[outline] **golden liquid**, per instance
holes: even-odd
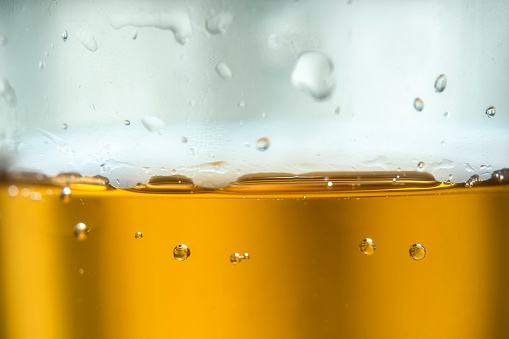
[[[500,338],[509,336],[508,248],[509,234],[509,186],[488,181],[470,188],[440,184],[425,176],[386,174],[362,175],[250,178],[218,190],[201,189],[180,178],[159,178],[147,185],[130,190],[113,189],[94,179],[73,180],[54,178],[45,184],[32,180],[4,182],[0,187],[0,338],[245,338],[442,338]],[[421,261],[411,257],[410,248],[418,243],[427,251]],[[58,193],[66,184],[73,190],[70,199]],[[86,231],[75,235],[75,226],[80,223],[86,224]]]

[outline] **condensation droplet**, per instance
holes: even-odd
[[[65,202],[69,202],[71,199],[71,189],[68,187],[63,187],[60,192],[60,198]]]
[[[75,225],[74,230],[74,236],[75,236],[77,240],[81,241],[86,240],[88,231],[86,225],[83,223],[79,223]]]
[[[41,70],[45,68],[45,63],[42,59],[40,62],[39,60],[39,69],[41,69]]]
[[[8,42],[8,40],[6,36],[2,34],[0,34],[0,47],[6,47]]]
[[[68,38],[68,34],[67,30],[64,30],[61,35],[63,41],[66,42]]]
[[[269,48],[271,49],[275,49],[279,47],[280,43],[280,38],[275,34],[273,34],[269,36],[267,42]]]
[[[90,103],[90,107],[93,111],[94,110],[96,109],[94,104],[92,102]]]
[[[211,34],[224,34],[233,22],[233,14],[225,12],[221,12],[207,19],[206,23],[206,27],[207,31]]]
[[[227,64],[221,62],[216,65],[215,69],[217,73],[222,79],[227,80],[232,78],[232,74],[233,75],[231,70]]]
[[[493,106],[489,106],[486,110],[485,112],[488,117],[490,118],[494,116],[495,116],[496,112],[496,108]]]
[[[141,232],[136,232],[135,235],[135,239],[139,240],[140,239],[141,239],[143,235],[142,234]]]
[[[184,144],[188,142],[187,136],[186,138],[185,136],[181,138],[181,142]]]
[[[366,255],[371,255],[375,252],[376,248],[376,246],[374,242],[371,238],[367,238],[363,240],[359,246],[361,252],[365,254]]]
[[[334,111],[335,114],[338,115],[340,114],[340,107],[338,106],[337,105]]]
[[[303,91],[311,96],[313,99],[318,101],[326,99],[332,94],[334,87],[334,80],[332,76],[333,68],[332,60],[324,53],[319,51],[309,51],[301,54],[295,64],[291,77],[292,85],[297,89]]]
[[[246,102],[244,101],[240,101],[239,100],[238,105],[240,108],[245,108],[246,106]]]
[[[62,126],[63,129],[66,130],[68,129],[68,124],[67,123],[63,123]]]
[[[144,116],[141,120],[145,128],[151,132],[157,131],[163,127],[165,122],[161,119],[157,117],[153,116]]]
[[[130,121],[128,120],[124,120],[124,125],[129,126],[130,125]]]
[[[425,164],[425,163],[421,161],[421,162],[418,163],[418,169],[423,169],[423,168]]]
[[[415,244],[413,245],[412,245],[409,251],[410,256],[415,260],[421,260],[425,257],[426,253],[426,251],[424,247],[420,244]]]
[[[189,257],[191,252],[189,248],[185,245],[182,244],[175,247],[173,252],[174,256],[174,258],[178,261],[184,261]]]
[[[420,111],[419,112],[423,110],[424,106],[424,105],[423,101],[419,98],[415,98],[414,101],[413,105],[416,111]]]
[[[98,47],[98,45],[93,33],[90,30],[86,29],[77,29],[76,31],[76,35],[77,39],[81,42],[84,47],[90,51],[93,52],[97,51]]]
[[[446,74],[442,74],[438,76],[434,84],[435,91],[438,93],[440,93],[444,91],[447,85],[447,77],[444,75]]]
[[[12,197],[14,197],[18,195],[19,191],[18,187],[14,185],[12,185],[8,187],[8,194]]]
[[[132,33],[132,39],[135,40],[137,39],[138,35],[138,31],[136,30],[135,29]]]
[[[268,138],[264,137],[259,139],[258,139],[256,143],[256,149],[259,151],[265,151],[269,148],[270,144],[270,142]]]
[[[450,114],[447,110],[445,113],[444,111],[444,116],[445,118],[449,118],[450,116]]]

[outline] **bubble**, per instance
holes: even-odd
[[[185,245],[181,244],[181,245],[176,246],[173,252],[174,256],[174,258],[178,261],[184,261],[189,257],[191,252],[189,248]]]
[[[26,198],[29,197],[30,193],[30,189],[26,188],[23,188],[21,191],[21,195]]]
[[[375,252],[376,248],[376,246],[374,242],[371,238],[367,238],[363,240],[359,246],[361,252],[365,254],[366,255],[371,255]]]
[[[423,110],[424,106],[424,105],[423,101],[419,98],[418,97],[414,99],[414,101],[413,105],[416,110],[417,111],[419,112]]]
[[[412,245],[409,251],[410,256],[415,260],[421,260],[425,257],[426,253],[426,251],[424,247],[420,244],[415,244],[413,245]]]
[[[328,187],[332,187],[333,185],[334,184],[330,181],[327,183]]]
[[[90,107],[93,111],[94,110],[96,109],[94,104],[92,102],[90,103]]]
[[[68,38],[68,34],[67,30],[64,30],[61,35],[63,41],[66,42]]]
[[[185,136],[181,138],[181,142],[184,144],[188,142],[187,136],[186,138]]]
[[[131,36],[133,40],[136,40],[138,36],[138,32],[139,31],[135,30],[132,32],[132,36]]]
[[[80,275],[84,274],[84,269],[80,268],[78,272],[80,273],[78,274],[82,274]]]
[[[41,70],[45,68],[45,63],[42,59],[40,62],[39,60],[39,69],[41,69]]]
[[[68,129],[68,124],[67,123],[63,123],[62,126],[63,129],[66,130]]]
[[[438,93],[440,93],[444,91],[447,85],[447,76],[446,78],[445,74],[442,74],[437,77],[437,78],[434,85],[435,91]]]
[[[60,192],[60,198],[65,202],[69,202],[71,199],[71,189],[68,187],[63,187]]]
[[[12,185],[8,187],[8,194],[12,197],[14,197],[18,195],[19,191],[18,187],[14,185]]]
[[[444,116],[445,118],[449,118],[450,114],[447,110],[445,113],[444,111]]]
[[[124,120],[124,125],[129,126],[130,125],[130,121],[128,120]]]
[[[417,167],[419,168],[417,169],[423,169],[423,168],[425,164],[425,163],[421,161],[422,162],[419,162]]]
[[[228,65],[225,65],[227,64],[221,62],[216,65],[215,69],[217,73],[222,79],[227,80],[232,78],[232,72]]]
[[[305,92],[313,98],[313,99],[318,101],[326,99],[332,94],[334,87],[334,80],[332,76],[333,68],[332,60],[324,53],[319,51],[309,51],[301,54],[295,64],[291,77],[292,84],[297,89]]]
[[[211,34],[224,34],[233,22],[233,15],[229,13],[225,12],[221,12],[207,19],[206,23],[206,27],[207,31]]]
[[[250,259],[250,255],[247,253],[241,254],[237,253],[233,253],[230,257],[230,262],[234,264],[238,264],[242,262],[242,261],[246,261]]]
[[[165,122],[161,119],[157,117],[153,116],[144,116],[141,120],[145,128],[151,132],[157,131],[163,127]]]
[[[141,239],[143,235],[142,234],[141,232],[136,232],[135,235],[135,239],[139,240],[140,239]]]
[[[269,148],[270,144],[270,142],[268,138],[264,137],[259,139],[258,139],[256,143],[256,149],[259,151],[265,151]]]
[[[340,107],[338,106],[337,105],[334,111],[335,114],[338,115],[340,114]]]
[[[35,201],[40,201],[42,198],[42,194],[39,192],[30,192],[30,198]]]
[[[83,223],[79,223],[75,225],[74,230],[74,236],[75,236],[77,240],[82,241],[86,239],[87,237],[88,229],[87,231],[87,226]]]
[[[494,106],[490,106],[486,109],[485,114],[490,118],[494,116],[495,116],[496,112],[496,108]]]

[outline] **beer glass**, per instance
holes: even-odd
[[[509,238],[509,94],[509,2],[464,0],[180,0],[1,0],[0,11],[0,338],[67,338],[358,338],[501,338],[509,336],[508,252],[504,247]]]

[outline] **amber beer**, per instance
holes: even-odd
[[[105,0],[101,1],[0,0],[0,338],[16,339],[169,338],[279,339],[284,338],[416,338],[451,339],[507,338],[509,334],[508,250],[509,160],[509,52],[507,48],[509,1],[376,0],[252,1]]]

